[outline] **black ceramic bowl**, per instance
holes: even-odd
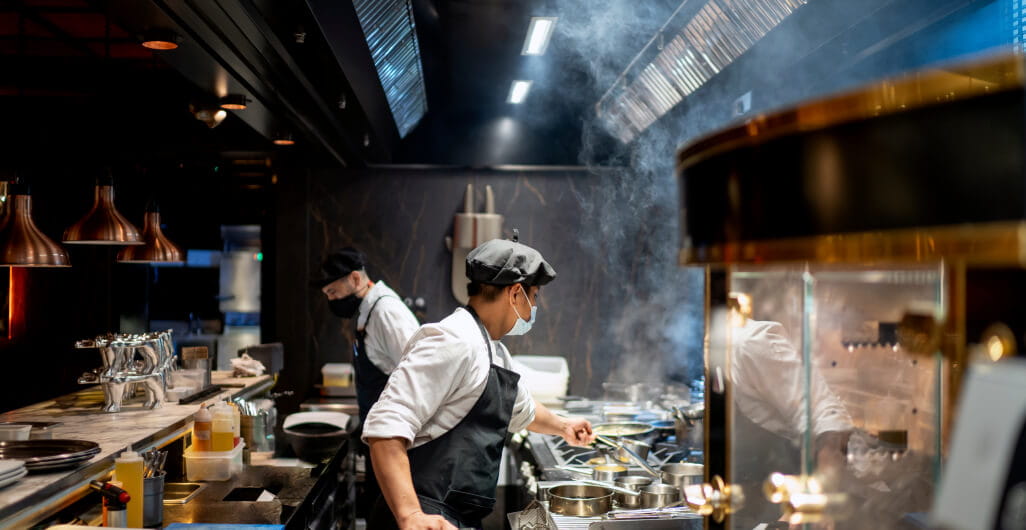
[[[291,447],[298,457],[304,461],[316,464],[333,457],[343,443],[350,435],[347,431],[337,426],[323,423],[311,423],[298,423],[283,430],[287,436]]]

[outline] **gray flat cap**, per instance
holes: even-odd
[[[529,286],[542,286],[556,278],[556,271],[548,264],[537,250],[515,241],[495,239],[481,244],[469,253],[466,260],[466,276],[471,282],[501,286],[523,283]]]

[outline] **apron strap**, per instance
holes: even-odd
[[[481,332],[487,348],[489,356],[489,362],[494,364],[494,353],[492,349],[492,342],[486,329],[476,312],[470,305],[465,305],[464,309],[469,312],[477,324]]]

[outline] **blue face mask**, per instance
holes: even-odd
[[[514,304],[513,309],[517,316],[517,319],[512,328],[507,334],[508,335],[516,336],[523,335],[530,331],[536,319],[537,311],[537,306],[533,305],[531,307],[531,313],[530,320],[528,321],[523,320]],[[524,293],[525,297],[528,295],[521,284],[521,288]]]

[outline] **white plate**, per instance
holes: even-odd
[[[0,474],[0,480],[1,480],[17,475],[21,473],[28,468],[24,466],[19,467],[19,468],[11,470],[11,471]]]
[[[19,460],[0,460],[0,477],[9,473],[15,472],[23,468],[24,468],[24,462]]]
[[[5,487],[18,481],[29,473],[27,469],[22,469],[21,472],[9,477],[0,479],[0,488]]]

